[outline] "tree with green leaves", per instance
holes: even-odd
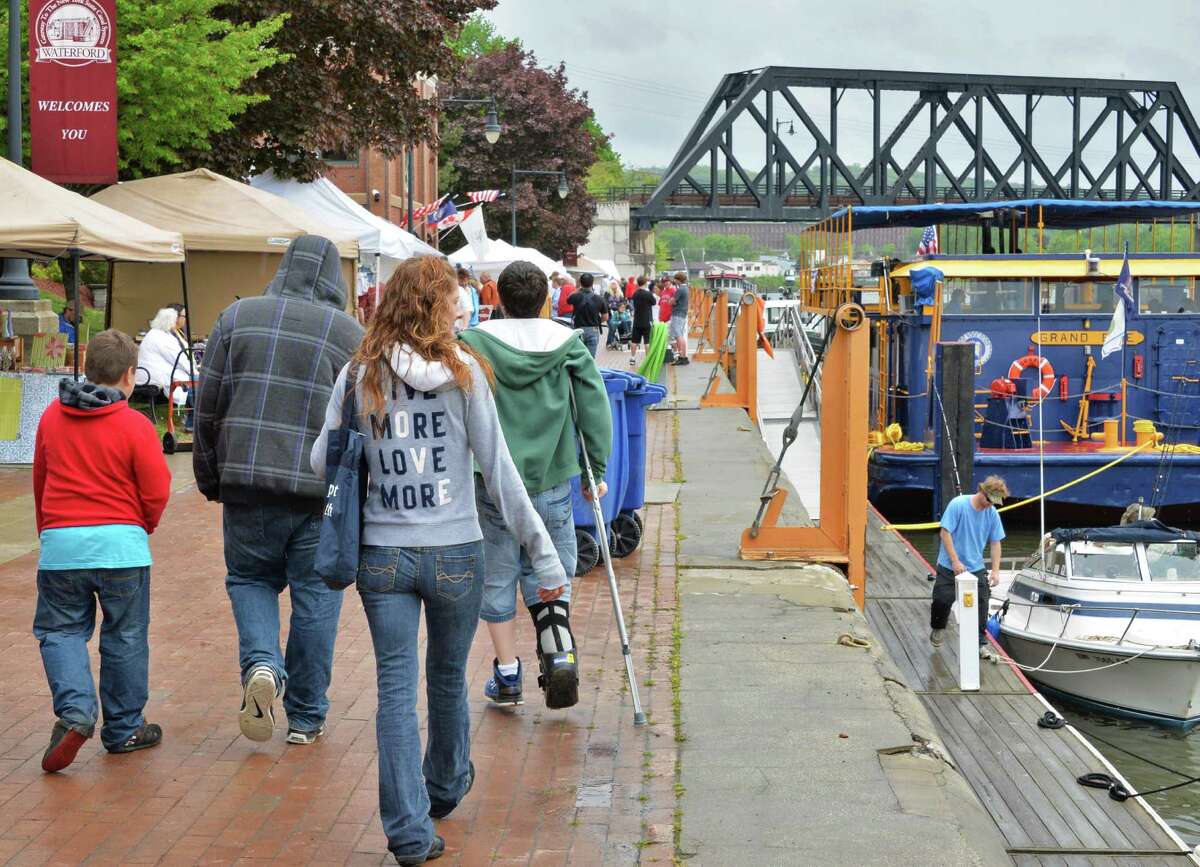
[[[239,115],[268,98],[256,79],[286,59],[286,55],[270,44],[286,18],[281,13],[233,23],[214,13],[219,0],[117,0],[118,153],[120,177],[129,179],[169,170],[185,160],[184,153],[207,150],[211,137],[231,129]],[[0,47],[0,93],[7,91],[7,39]],[[23,105],[28,106],[28,55],[23,60]],[[7,30],[7,3],[0,7],[0,30]],[[22,28],[27,34],[27,5],[22,3]],[[0,130],[6,129],[7,116],[0,116]],[[26,123],[25,147],[28,155],[28,127]]]
[[[441,84],[433,94],[421,81],[452,77],[462,62],[449,42],[457,38],[474,11],[495,6],[496,0],[440,0],[431,3],[408,0],[325,0],[303,3],[288,0],[227,0],[218,7],[221,14],[238,23],[258,21],[286,12],[288,16],[274,43],[291,56],[290,62],[266,69],[254,84],[272,98],[254,105],[238,118],[237,127],[215,138],[211,153],[199,155],[207,165],[232,176],[269,169],[281,176],[309,180],[323,170],[322,152],[373,148],[389,159],[398,156],[406,145],[435,139],[437,133]]]

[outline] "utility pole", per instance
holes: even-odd
[[[8,100],[7,104],[8,158],[17,165],[22,165],[21,59],[22,49],[20,18],[21,0],[8,0]],[[26,259],[0,259],[0,301],[21,301],[38,300],[41,296],[29,273],[29,265]]]

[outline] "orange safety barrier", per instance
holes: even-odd
[[[758,297],[752,293],[744,293],[740,301],[741,305],[734,328],[734,350],[721,352],[719,360],[734,386],[734,392],[720,392],[721,381],[719,376],[712,376],[707,389],[700,401],[700,407],[739,407],[745,409],[752,419],[757,419],[757,355],[760,332],[756,314]],[[721,347],[725,339],[723,335],[717,346]],[[723,296],[717,302],[723,302]]]
[[[705,362],[714,362],[720,359],[719,349],[726,337],[728,328],[728,294],[723,290],[712,295],[705,293],[708,298],[708,308],[696,349],[691,356],[692,361]]]
[[[778,486],[764,494],[770,498],[760,523],[743,531],[740,549],[741,559],[813,562],[844,565],[853,596],[861,609],[865,604],[865,541],[867,506],[867,455],[870,334],[862,308],[855,304],[844,304],[834,314],[837,327],[825,353],[822,370],[820,517],[818,526],[778,526],[787,492]]]

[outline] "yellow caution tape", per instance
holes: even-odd
[[[1076,479],[1044,493],[997,509],[998,512],[1006,512],[1037,501],[1060,492],[1100,474],[1137,453],[1153,445],[1153,440],[1149,440],[1106,464]],[[940,521],[912,524],[886,524],[884,529],[890,529],[904,531],[940,529]]]

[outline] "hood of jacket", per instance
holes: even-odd
[[[408,344],[394,345],[388,362],[396,376],[414,389],[424,392],[433,392],[454,384],[453,372],[442,362],[428,360],[411,349]],[[456,347],[460,357],[467,362],[468,356]]]
[[[72,415],[103,416],[119,409],[126,404],[126,397],[122,392],[113,387],[84,382],[78,382],[65,378],[60,381],[59,390],[59,401]]]
[[[348,291],[342,279],[339,253],[335,245],[326,238],[316,235],[302,235],[292,241],[284,255],[276,274],[265,290],[263,295],[291,298],[327,305],[339,309],[344,309],[347,303]]]
[[[564,359],[576,346],[587,351],[576,332],[556,322],[539,319],[504,319],[487,322],[463,332],[460,338],[482,353],[491,363],[496,382],[511,388],[522,388],[563,368]]]

